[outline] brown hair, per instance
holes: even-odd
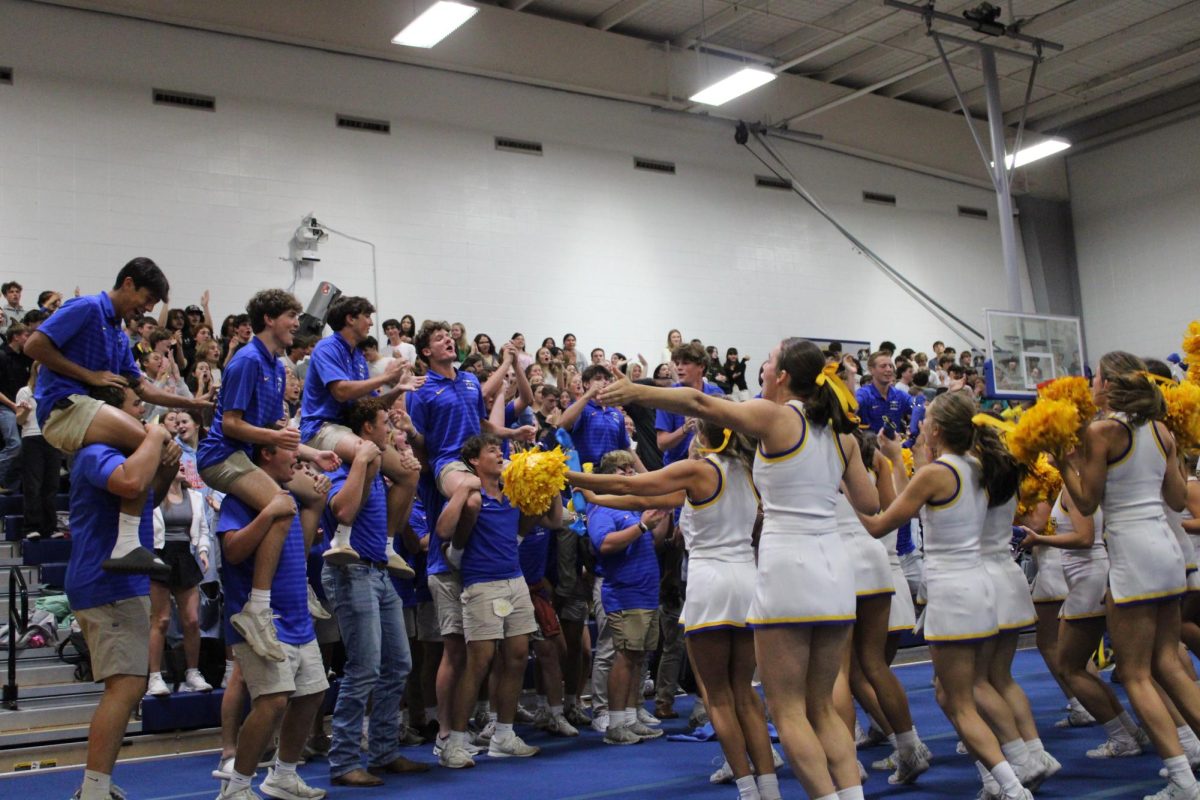
[[[595,472],[599,474],[612,474],[623,468],[635,466],[635,461],[632,452],[625,450],[612,450],[605,454],[601,459],[599,465],[595,467]]]
[[[989,508],[1007,503],[1016,491],[1020,481],[1022,469],[1002,441],[994,428],[984,425],[976,425],[972,420],[979,410],[971,391],[961,390],[940,394],[929,402],[927,414],[938,426],[942,439],[951,450],[964,454],[970,453],[979,458],[982,468],[981,484],[988,494]]]
[[[1140,425],[1151,420],[1162,420],[1166,414],[1166,406],[1162,393],[1154,382],[1146,373],[1146,364],[1135,355],[1122,351],[1113,351],[1104,355],[1099,361],[1099,372],[1106,384],[1105,391],[1109,407],[1113,410],[1124,413],[1133,425]]]
[[[707,367],[709,359],[704,347],[696,343],[686,343],[672,349],[671,357],[673,362],[679,362],[696,364],[702,367]]]
[[[829,426],[837,433],[853,433],[858,427],[858,422],[843,409],[834,388],[827,382],[819,387],[815,381],[825,368],[826,360],[821,349],[810,341],[800,338],[789,338],[782,342],[777,358],[776,367],[778,371],[787,373],[789,390],[804,402],[804,413],[807,420],[817,427]]]

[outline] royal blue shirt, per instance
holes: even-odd
[[[539,583],[546,575],[551,547],[555,540],[555,533],[539,525],[532,528],[525,537],[521,539],[519,546],[519,558],[522,574],[527,584],[533,585]]]
[[[655,422],[655,429],[659,431],[672,432],[678,429],[686,423],[686,416],[658,409],[656,413]],[[674,462],[686,459],[694,433],[688,432],[675,446],[662,451],[664,467]],[[721,397],[725,397],[725,392],[718,386],[707,381],[702,381],[702,390],[704,394]],[[684,387],[682,383],[674,383],[673,388]]]
[[[406,559],[415,572],[415,576],[412,580],[414,597],[416,604],[432,601],[432,596],[429,590],[427,576],[427,555],[423,551],[411,556],[406,555]],[[418,540],[427,540],[429,548],[438,549],[438,543],[436,535],[432,536],[423,504],[419,499],[415,499],[410,512],[409,523]],[[394,547],[399,553],[403,550],[398,537]]]
[[[606,555],[601,552],[601,546],[608,535],[637,525],[640,520],[640,513],[616,510],[589,504],[587,511],[589,535],[603,579],[601,598],[605,614],[626,610],[658,608],[660,572],[655,550],[652,531],[646,531],[625,548]]]
[[[908,418],[913,410],[912,397],[890,385],[886,398],[881,396],[875,385],[871,383],[859,388],[855,394],[859,406],[858,413],[862,425],[877,433],[883,427],[885,416],[902,435]]]
[[[338,402],[333,396],[329,387],[331,383],[339,381],[362,381],[370,378],[369,366],[360,350],[350,345],[339,332],[319,340],[311,355],[305,378],[305,385],[302,398],[300,435],[302,441],[307,442],[315,435],[324,423],[342,423],[344,412],[353,402]]]
[[[424,437],[426,455],[433,476],[437,476],[446,463],[461,459],[461,449],[468,437],[481,433],[481,421],[487,417],[482,391],[477,377],[467,371],[458,371],[452,380],[431,370],[424,385],[415,392],[408,392],[406,400],[410,417],[415,428]]]
[[[107,490],[107,481],[117,467],[125,462],[126,456],[115,448],[102,444],[90,444],[76,452],[71,469],[70,496],[70,525],[72,544],[65,579],[65,588],[71,608],[77,611],[150,594],[149,579],[146,575],[121,574],[102,570],[101,563],[110,556],[116,541],[121,499]],[[142,513],[139,535],[140,544],[148,549],[153,547],[152,503],[148,501]]]
[[[414,503],[414,507],[419,503],[424,511],[430,536],[426,560],[426,575],[431,576],[451,571],[449,565],[445,563],[441,549],[442,541],[436,533],[436,522],[446,502],[445,498],[436,487],[433,476],[428,472],[422,472],[417,485],[417,499]]]
[[[387,522],[386,489],[381,474],[377,473],[363,502],[351,528],[350,545],[363,559],[374,562],[386,562]],[[348,478],[350,467],[344,464],[339,469],[325,474],[332,481],[322,524],[330,538],[339,525],[332,508],[332,501],[342,490]]]
[[[630,442],[622,411],[615,407],[603,407],[593,399],[589,399],[571,430],[572,439],[579,454],[581,463],[592,463],[597,466],[605,454],[613,450],[626,450],[630,448]]]
[[[121,329],[110,299],[105,291],[96,295],[72,298],[38,327],[38,331],[47,336],[65,357],[77,365],[93,371],[109,371],[126,377],[132,385],[138,383],[142,375],[134,358],[127,336]],[[35,388],[36,414],[39,425],[44,426],[56,404],[74,394],[88,395],[90,387],[42,367]]]
[[[518,554],[519,510],[512,506],[506,497],[494,498],[488,495],[485,490],[482,494],[482,506],[474,528],[465,548],[461,563],[462,585],[466,587],[475,584],[523,577]]]
[[[248,345],[239,349],[224,370],[213,419],[208,435],[200,442],[197,452],[198,468],[203,469],[222,462],[239,450],[249,456],[252,451],[252,444],[227,436],[223,430],[223,416],[227,410],[240,411],[245,422],[260,428],[269,428],[287,415],[284,406],[284,390],[286,382],[286,368],[281,359],[274,355],[258,337],[254,337]]]
[[[298,513],[294,518],[284,543],[271,587],[271,608],[276,616],[275,624],[280,642],[296,646],[315,640],[315,632],[307,603],[306,553],[302,528]],[[226,643],[232,645],[243,641],[229,622],[231,616],[241,611],[248,600],[253,578],[254,555],[237,564],[222,558],[222,586],[224,597]],[[257,512],[230,493],[223,501],[217,527],[218,536],[244,529],[258,516]]]

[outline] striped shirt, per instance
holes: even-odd
[[[625,450],[630,448],[630,440],[625,425],[624,416],[619,408],[602,406],[594,400],[589,399],[571,431],[573,441],[579,454],[581,463],[592,463],[598,465],[604,455],[613,450]]]
[[[286,368],[280,359],[271,353],[258,337],[254,337],[248,345],[239,349],[225,369],[210,431],[197,447],[197,462],[200,470],[224,461],[239,450],[249,456],[252,451],[252,444],[229,437],[223,430],[223,415],[228,410],[241,411],[245,422],[258,428],[268,428],[287,415],[284,406],[284,390],[286,382]]]

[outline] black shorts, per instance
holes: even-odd
[[[173,591],[189,589],[199,585],[203,579],[203,574],[197,561],[191,550],[190,542],[173,541],[164,543],[164,547],[155,551],[171,570],[165,579],[151,578]]]

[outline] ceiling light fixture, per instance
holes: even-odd
[[[765,70],[747,67],[707,87],[689,98],[693,102],[714,106],[719,106],[773,80],[778,76],[774,73]]]
[[[410,23],[391,40],[393,44],[422,48],[431,48],[457,29],[478,12],[477,8],[448,0],[439,0]]]
[[[1015,154],[1015,167],[1021,167],[1067,149],[1071,146],[1071,143],[1063,139],[1055,138],[1050,138],[1021,149]],[[1010,152],[1005,158],[1006,167],[1013,169],[1014,156]]]

